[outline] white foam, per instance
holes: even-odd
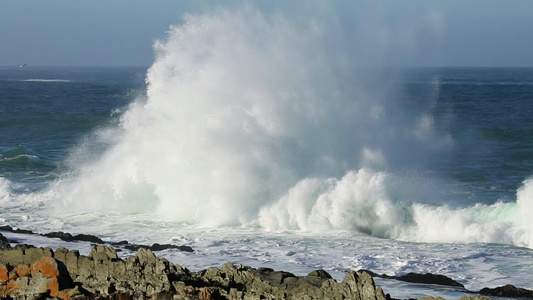
[[[156,60],[147,73],[148,99],[138,99],[123,115],[119,140],[99,159],[75,166],[78,177],[66,178],[58,188],[58,198],[68,206],[65,211],[107,210],[155,213],[169,221],[190,222],[206,227],[226,225],[267,225],[266,210],[302,188],[316,189],[338,187],[332,198],[348,193],[352,174],[358,174],[354,188],[361,189],[354,204],[368,203],[368,212],[382,214],[381,224],[393,222],[403,214],[394,212],[396,199],[385,199],[382,170],[416,162],[441,140],[432,130],[431,118],[425,112],[420,115],[423,121],[387,117],[388,113],[395,113],[396,104],[388,99],[383,88],[378,91],[365,85],[371,74],[350,64],[352,49],[327,47],[326,41],[342,36],[334,22],[330,20],[294,23],[280,16],[268,16],[249,8],[238,12],[220,11],[213,14],[187,17],[183,26],[171,27],[167,40],[156,42]],[[359,217],[369,219],[362,210],[347,220],[340,215],[327,221],[332,228],[358,228],[381,231],[377,235],[385,235],[380,228],[351,223]],[[287,212],[298,216],[297,225],[308,228],[302,219],[311,207],[316,206],[314,213],[318,221],[322,212],[314,202],[318,200],[303,194],[306,207],[299,212]],[[330,201],[339,204],[339,215],[351,199]],[[365,180],[377,181],[372,189],[365,192]],[[381,193],[381,198],[373,203],[374,193]],[[368,174],[367,167],[376,168]]]
[[[533,225],[529,217],[533,207],[532,179],[527,179],[517,191],[517,203],[496,203],[492,205],[475,204],[475,206],[455,209],[447,206],[433,206],[417,204],[413,204],[414,219],[418,227],[411,237],[402,237],[411,240],[431,242],[459,242],[463,243],[480,242],[505,243],[533,248],[532,234],[533,230]]]
[[[71,80],[61,79],[25,79],[20,81],[27,82],[42,82],[46,83],[53,82],[72,82]]]
[[[0,204],[1,202],[3,206],[4,205],[8,203],[10,196],[10,182],[8,179],[1,177],[0,178]]]
[[[389,176],[382,172],[374,172],[368,169],[361,169],[357,172],[349,172],[340,180],[331,179],[325,180],[306,180],[301,182],[292,189],[274,205],[263,209],[260,216],[261,225],[266,228],[271,229],[287,228],[308,230],[341,229],[358,231],[381,237],[392,237],[398,235],[391,232],[396,228],[402,228],[405,217],[401,204],[392,202],[389,198],[386,182]]]
[[[127,239],[131,242],[149,244],[156,242],[161,243],[186,244],[195,249],[194,253],[169,250],[157,252],[157,254],[194,271],[198,271],[213,266],[222,266],[225,262],[241,263],[255,267],[267,267],[292,272],[297,275],[304,275],[315,269],[325,269],[337,280],[342,280],[348,270],[368,269],[380,274],[403,275],[411,272],[440,274],[448,276],[464,284],[471,290],[478,290],[484,287],[494,287],[511,283],[518,286],[531,289],[531,264],[527,263],[532,250],[521,248],[480,244],[437,244],[411,243],[377,238],[345,232],[329,232],[325,234],[312,234],[289,232],[265,232],[257,229],[243,228],[204,230],[197,230],[170,228],[161,223],[150,226],[111,231],[105,230],[98,232],[108,241],[115,241]],[[36,235],[23,235],[4,232],[5,237],[24,243],[54,248],[63,247],[80,250],[85,255],[90,251],[90,243],[79,242],[69,243]],[[395,286],[399,283],[382,281],[385,286],[391,287],[384,290],[393,296],[435,293],[435,287],[425,291],[422,286]],[[118,254],[123,258],[135,254],[130,251],[123,251]],[[442,296],[449,292],[444,290],[437,293]],[[101,230],[95,227],[92,231]]]
[[[477,204],[473,206],[458,208],[445,205],[436,205],[396,200],[401,193],[395,187],[406,185],[404,180],[382,172],[375,172],[368,169],[362,169],[357,172],[349,172],[341,180],[331,179],[326,180],[310,179],[302,181],[276,203],[261,210],[259,221],[262,226],[268,230],[292,229],[321,232],[325,230],[350,230],[376,236],[409,241],[439,243],[504,243],[533,248],[531,237],[533,228],[530,220],[532,180],[528,179],[518,191],[516,203],[496,203],[492,205]],[[406,200],[419,198],[416,194],[407,194]]]

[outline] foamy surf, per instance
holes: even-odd
[[[71,80],[61,79],[25,79],[20,81],[27,82],[41,82],[45,83],[50,82],[72,82]]]

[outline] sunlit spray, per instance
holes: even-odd
[[[344,36],[328,20],[291,22],[281,16],[266,16],[252,9],[237,12],[219,11],[213,14],[186,17],[183,25],[170,27],[167,39],[155,43],[156,60],[147,72],[147,93],[132,104],[121,116],[120,129],[105,131],[100,134],[112,146],[98,159],[75,165],[72,177],[66,178],[51,189],[68,211],[118,211],[126,213],[147,213],[171,222],[184,222],[203,227],[232,226],[256,226],[269,230],[349,230],[381,237],[420,241],[499,241],[530,246],[531,240],[525,236],[531,226],[508,217],[516,204],[479,205],[465,208],[447,207],[438,179],[423,175],[425,166],[438,158],[443,150],[454,146],[452,139],[435,131],[432,110],[435,99],[428,99],[428,107],[410,111],[399,102],[395,81],[372,68],[362,68],[349,59],[358,52],[344,47],[339,39],[331,49],[329,41]],[[519,192],[520,205],[525,206],[528,190],[528,183]],[[439,80],[435,79],[435,91],[438,95]],[[83,151],[74,151],[76,157],[83,156]],[[449,233],[439,231],[445,226]]]

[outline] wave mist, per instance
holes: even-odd
[[[168,221],[192,223],[202,227],[227,226],[258,226],[268,230],[293,229],[309,231],[322,230],[351,230],[382,237],[431,242],[507,242],[533,247],[533,225],[518,216],[524,208],[531,212],[531,180],[520,190],[518,203],[456,208],[446,206],[447,200],[440,196],[441,186],[423,173],[425,166],[453,145],[452,139],[435,133],[431,110],[406,111],[397,96],[394,77],[355,65],[357,49],[343,46],[342,34],[334,20],[290,21],[279,15],[265,16],[251,8],[239,12],[219,11],[213,14],[188,16],[183,25],[170,28],[167,39],[155,43],[156,60],[147,73],[147,96],[136,100],[123,114],[111,147],[98,159],[83,163],[84,151],[73,152],[76,175],[59,183],[53,188],[57,198],[63,200],[65,211],[112,210],[130,213],[152,213]]]

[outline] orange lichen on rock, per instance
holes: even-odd
[[[204,300],[210,300],[212,299],[212,295],[211,291],[207,288],[201,288],[198,295],[198,298]]]
[[[6,266],[4,265],[0,265],[0,281],[7,281],[9,277],[9,272]]]
[[[71,293],[67,292],[60,294],[59,288],[60,288],[58,276],[60,276],[57,261],[49,256],[44,256],[42,259],[30,265],[20,264],[9,270],[8,265],[0,265],[0,298],[16,296],[28,296],[40,294],[48,294],[52,297],[63,299],[69,299]]]
[[[77,296],[83,295],[82,294],[78,288],[79,287],[73,287],[75,288],[60,290],[58,293],[55,297],[63,300],[67,300]],[[121,299],[120,295],[117,299]],[[129,298],[130,300],[133,298]]]
[[[57,264],[56,260],[50,257],[46,256],[44,256],[41,260],[34,263],[31,267],[31,275],[36,274],[34,273],[39,272],[46,277],[54,277],[59,275],[58,265]]]
[[[55,277],[51,277],[47,285],[47,287],[52,297],[57,297],[59,293],[59,285],[57,277],[53,276]]]
[[[15,272],[18,277],[21,277],[28,276],[31,274],[30,269],[31,268],[27,265],[19,265],[15,267]]]
[[[61,291],[58,291],[57,295],[53,296],[60,299],[67,300],[71,298],[70,293],[71,295],[71,290],[65,290]],[[51,294],[52,296],[52,293]]]
[[[3,294],[0,294],[0,296],[4,297],[8,295],[11,295],[16,293],[16,291],[20,289],[20,287],[19,283],[14,280],[10,280],[8,281]]]

